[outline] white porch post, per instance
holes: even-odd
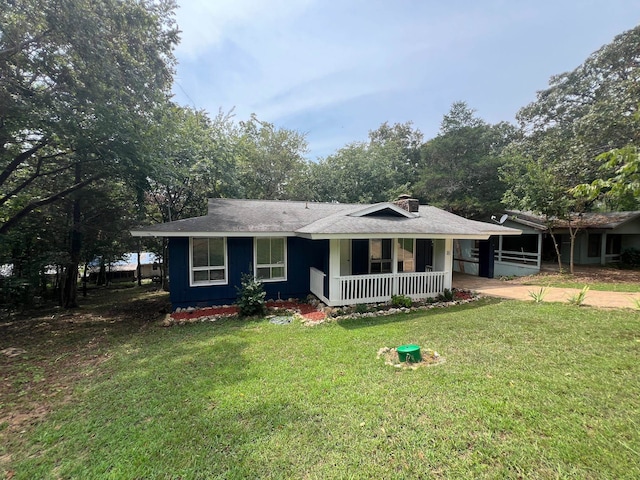
[[[600,262],[603,267],[604,266],[606,265],[606,253],[607,233],[605,232],[601,234],[601,243]]]
[[[442,288],[451,289],[453,265],[453,238],[448,238],[446,239],[438,239],[433,242],[433,263],[434,271],[440,272],[444,272],[444,284]]]
[[[398,239],[392,237],[392,272],[393,276],[392,285],[392,295],[398,294],[398,283],[397,272],[398,274],[397,265],[398,256],[397,247]]]
[[[498,261],[502,261],[503,242],[503,235],[501,235],[499,236],[498,255]]]
[[[340,274],[340,239],[330,239],[329,266],[329,286],[328,299],[333,302],[341,300],[340,286],[340,282],[339,278]]]
[[[444,255],[444,269],[445,274],[444,283],[444,288],[450,290],[452,287],[453,256],[453,238],[446,238],[444,244],[445,242]]]

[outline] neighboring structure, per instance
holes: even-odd
[[[104,274],[106,282],[125,282],[137,280],[138,260],[138,253],[132,252],[124,255],[122,259],[109,263],[105,266],[105,270]],[[161,276],[159,267],[160,261],[154,253],[148,252],[140,252],[140,275],[143,280]],[[89,265],[88,272],[87,270],[89,283],[96,283],[100,270],[100,260],[97,259]]]
[[[373,204],[346,204],[282,201],[210,199],[206,216],[180,220],[134,230],[133,236],[157,236],[169,238],[169,257],[171,268],[171,300],[174,307],[200,306],[234,303],[242,274],[251,272],[264,282],[268,298],[305,298],[310,292],[330,306],[386,301],[396,293],[419,299],[436,296],[451,287],[453,239],[487,240],[492,235],[519,235],[521,231],[497,225],[468,220],[431,206],[419,206],[417,200],[402,197],[398,202]]]
[[[619,261],[621,253],[630,248],[640,249],[640,210],[631,212],[585,213],[575,216],[571,222],[572,229],[578,228],[574,249],[574,265],[587,265],[591,264],[604,265]],[[490,241],[495,260],[494,271],[495,276],[527,275],[539,272],[542,262],[556,262],[557,257],[551,236],[544,217],[527,212],[508,210],[504,226],[521,229],[522,233],[519,237],[508,237],[500,236]],[[477,274],[478,252],[480,248],[472,242],[462,240],[456,248],[456,258],[454,264],[454,270]],[[570,242],[569,225],[567,221],[557,220],[553,224],[553,231],[560,248],[561,260],[565,265],[570,263]]]

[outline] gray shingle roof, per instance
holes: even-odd
[[[596,212],[588,212],[580,214],[576,214],[572,216],[572,225],[585,229],[614,229],[629,221],[633,220],[640,217],[640,211],[627,211],[625,212],[608,212],[604,213]],[[526,212],[515,210],[507,210],[510,220],[541,230],[547,230],[547,225],[543,216],[534,214],[531,212]],[[569,224],[566,220],[556,219],[553,222],[555,228],[568,228]]]
[[[359,237],[404,235],[418,237],[429,237],[486,238],[490,235],[502,234],[509,235],[520,234],[519,230],[482,222],[468,220],[432,206],[421,205],[417,216],[413,214],[408,218],[384,213],[393,205],[388,203],[375,204],[343,204],[310,202],[220,199],[209,199],[207,216],[191,218],[137,229],[131,232],[137,236],[190,236],[218,234],[245,236],[264,234],[294,235],[312,238],[327,238],[343,236]],[[380,210],[379,215],[373,214],[358,216],[350,216],[370,207]]]

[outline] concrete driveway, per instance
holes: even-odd
[[[542,286],[512,284],[508,281],[480,277],[454,272],[453,277],[453,287],[455,288],[474,291],[484,295],[510,299],[533,301],[529,292],[539,292]],[[583,304],[603,308],[636,308],[635,300],[640,301],[640,293],[615,292],[588,290]],[[581,289],[548,287],[543,301],[567,303],[569,298],[579,293]]]

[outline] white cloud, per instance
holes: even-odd
[[[210,48],[219,46],[223,39],[238,30],[258,30],[274,22],[285,22],[305,9],[310,4],[312,0],[301,0],[294,2],[283,0],[262,1],[258,0],[181,0],[179,4],[176,17],[181,32],[181,41],[176,51],[176,55],[193,59],[203,54]]]
[[[323,112],[323,118],[348,115],[343,124],[354,125],[357,121],[361,131],[376,128],[376,122],[399,117],[416,121],[416,126],[437,124],[453,100],[467,100],[472,107],[484,106],[479,115],[492,118],[492,110],[500,110],[500,105],[524,105],[522,90],[530,98],[550,74],[577,66],[577,62],[551,70],[550,54],[566,52],[570,35],[585,49],[583,38],[590,37],[586,10],[578,13],[558,0],[544,0],[528,5],[499,0],[438,2],[434,0],[404,0],[400,2],[380,0],[178,0],[180,5],[177,15],[178,26],[183,30],[181,43],[176,50],[178,60],[177,97],[187,97],[188,103],[211,112],[234,107],[238,118],[243,119],[255,112],[260,119],[274,123],[287,122],[287,127],[303,129],[313,121],[307,118]],[[603,13],[593,15],[592,23],[601,26]],[[609,14],[610,23],[621,17],[619,10]],[[552,4],[555,8],[553,16],[549,12]]]

